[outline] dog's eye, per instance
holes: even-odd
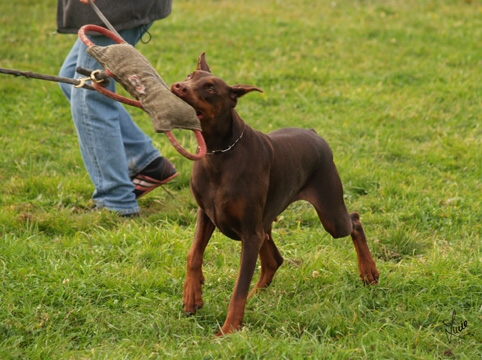
[[[186,80],[190,80],[192,78],[193,74],[192,72],[191,74],[189,74],[186,78]]]
[[[206,91],[210,93],[214,93],[215,91],[215,89],[213,85],[207,85],[206,87]]]

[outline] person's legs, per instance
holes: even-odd
[[[131,178],[138,173],[153,161],[161,156],[158,150],[153,147],[151,139],[144,134],[134,122],[126,110],[121,104],[106,97],[95,91],[74,88],[70,85],[61,85],[62,90],[71,104],[72,115],[78,134],[81,151],[86,168],[95,186],[93,198],[98,207],[104,207],[122,214],[130,214],[139,212],[133,185]],[[102,68],[86,51],[86,46],[78,39],[62,66],[60,75],[67,77],[81,77],[74,72],[77,66],[93,70]],[[128,42],[135,45],[144,33],[146,28],[141,27],[120,32],[121,36]],[[102,36],[94,36],[93,42],[101,46],[112,44],[111,40]],[[113,79],[108,87],[110,91],[115,91],[115,85]]]

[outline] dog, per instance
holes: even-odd
[[[226,319],[217,335],[221,336],[238,330],[242,324],[247,299],[270,284],[276,271],[284,261],[271,236],[272,223],[293,201],[306,200],[313,205],[325,230],[335,238],[351,235],[357,255],[360,277],[365,284],[378,284],[379,274],[369,249],[358,213],[349,214],[344,202],[342,185],[329,144],[312,130],[286,128],[264,134],[248,126],[235,111],[238,98],[253,91],[263,92],[258,87],[245,85],[228,86],[221,78],[212,75],[203,52],[198,59],[197,69],[184,80],[171,85],[171,91],[194,108],[200,121],[208,152],[204,158],[194,162],[190,184],[192,193],[198,205],[197,218],[194,239],[188,255],[186,279],[184,285],[183,303],[185,315],[192,315],[203,306],[202,287],[205,279],[202,270],[203,254],[213,232],[217,227],[226,237],[241,241],[241,259],[239,273],[229,305]],[[261,269],[260,278],[250,293],[249,289],[259,254]]]

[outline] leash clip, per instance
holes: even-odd
[[[96,75],[102,75],[102,71],[100,70],[95,70],[91,72],[90,76],[90,80],[94,81],[96,83],[101,83],[105,81],[105,79],[101,77],[99,78],[98,79]]]
[[[89,78],[78,78],[79,83],[76,85],[73,86],[76,88],[82,88],[87,85],[86,82],[92,80]]]

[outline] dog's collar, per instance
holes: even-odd
[[[227,147],[228,148],[222,149],[209,151],[205,154],[211,155],[215,154],[224,153],[230,150],[240,141],[244,134],[245,128],[244,128],[242,132],[238,138],[234,141],[234,143]]]

